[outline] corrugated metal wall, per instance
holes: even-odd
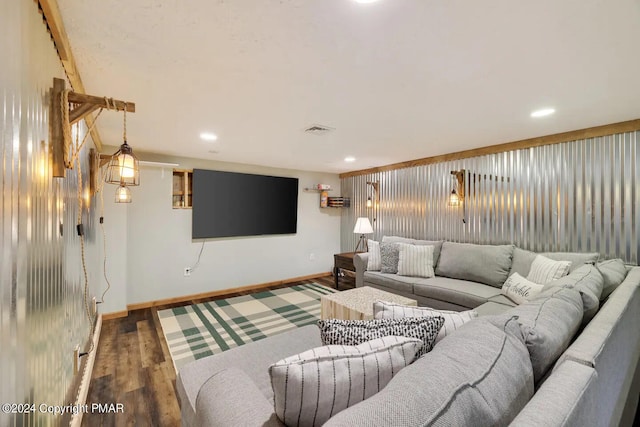
[[[75,230],[77,208],[77,180],[75,171],[69,171],[64,179],[51,177],[48,148],[48,92],[54,76],[64,78],[64,73],[35,1],[2,1],[0,8],[0,25],[4,34],[0,40],[0,53],[3,65],[0,76],[0,169],[2,194],[0,210],[0,403],[27,403],[61,405],[73,401],[73,351],[76,345],[87,342],[90,326],[85,314],[83,294],[84,281],[80,255],[80,242]],[[0,426],[39,426],[58,425],[63,418],[58,415],[37,413],[25,414],[10,414],[0,411]],[[87,254],[92,280],[99,271],[94,237],[93,212],[83,211],[87,242]],[[83,182],[88,183],[88,159],[86,149],[82,156]]]
[[[478,243],[498,243],[511,242],[520,247],[534,251],[593,251],[609,258],[616,257],[637,265],[640,249],[640,196],[640,131],[632,132],[434,164],[345,178],[341,181],[342,195],[351,197],[353,207],[342,210],[341,246],[343,251],[354,250],[358,237],[351,232],[358,216],[375,217],[373,238],[380,239],[384,234]],[[455,183],[450,171],[466,169],[465,198],[461,207],[448,206],[448,197]],[[366,199],[374,194],[367,181],[380,181],[380,204],[366,209]]]

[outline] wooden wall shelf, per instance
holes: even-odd
[[[176,209],[192,209],[192,182],[193,172],[192,170],[178,169],[174,169],[173,174],[172,208]]]

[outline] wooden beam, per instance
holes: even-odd
[[[49,131],[49,138],[52,155],[52,173],[53,177],[65,177],[66,171],[64,155],[64,141],[62,123],[62,112],[60,106],[62,93],[65,89],[65,81],[61,79],[53,78],[53,86],[50,91]]]
[[[71,92],[68,95],[68,99],[71,103],[96,105],[98,107],[109,108],[109,107],[113,108],[114,104],[118,111],[124,110],[126,105],[127,112],[135,113],[135,103],[131,102],[127,102],[119,100],[109,99],[109,106],[104,97],[100,97],[81,93]]]
[[[100,107],[97,105],[87,104],[83,104],[73,109],[69,113],[69,123],[74,124],[83,118],[88,114],[98,109]]]
[[[640,119],[627,121],[561,133],[500,144],[429,157],[361,170],[353,171],[340,174],[340,179],[345,178],[394,170],[449,161],[500,153],[510,151],[579,140],[604,136],[635,131],[640,130]]]
[[[73,90],[78,93],[84,93],[85,89],[77,68],[72,52],[57,2],[56,0],[36,0],[43,13],[44,18],[51,34],[59,56]],[[102,151],[102,143],[97,128],[93,125],[95,121],[92,115],[86,115],[85,121],[88,128],[92,128],[91,135],[93,141],[98,151]]]

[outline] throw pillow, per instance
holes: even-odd
[[[476,310],[471,310],[460,312],[444,310],[437,310],[426,307],[421,307],[409,306],[383,301],[374,302],[374,319],[392,319],[410,317],[415,317],[440,316],[444,318],[444,323],[436,338],[435,343],[438,343],[442,338],[456,330],[466,323],[478,316]]]
[[[419,357],[432,349],[439,331],[444,322],[443,316],[432,317],[391,319],[357,320],[326,319],[318,321],[322,343],[326,345],[357,345],[370,340],[386,336],[401,336],[422,339],[423,345],[418,352]]]
[[[532,282],[524,278],[517,273],[513,273],[505,282],[501,289],[501,293],[517,304],[521,304],[529,300],[538,294],[543,290],[544,285]]]
[[[430,278],[434,276],[433,259],[434,246],[422,246],[399,244],[399,251],[398,274],[404,276],[409,276]]]
[[[560,278],[568,274],[571,263],[570,261],[555,261],[541,255],[537,255],[531,265],[530,271],[527,276],[528,280],[538,284],[544,284]]]
[[[384,242],[380,244],[381,258],[381,267],[380,271],[383,273],[389,273],[396,274],[398,266],[399,258],[399,249],[398,244],[394,243],[386,243]]]
[[[404,369],[380,392],[365,401],[338,414],[327,422],[324,427],[346,426],[508,426],[533,396],[534,388],[531,362],[517,321],[512,319],[500,327],[481,318],[466,324],[455,333],[437,345],[434,350]]]
[[[269,373],[274,394],[274,406],[277,417],[288,426],[309,426],[322,425],[335,414],[368,398],[383,389],[392,378],[406,366],[412,363],[418,350],[422,345],[421,340],[412,338],[388,336],[363,343],[357,346],[328,346],[315,348],[279,361],[269,367]]]
[[[368,251],[369,257],[368,255],[367,270],[370,271],[379,271],[381,268],[381,260],[380,243],[376,241],[369,239],[367,243],[368,245]]]
[[[627,270],[622,260],[620,259],[613,259],[600,262],[595,265],[597,269],[601,274],[603,278],[604,284],[600,300],[602,301],[608,297],[624,280],[627,274]]]

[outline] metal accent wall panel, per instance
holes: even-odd
[[[373,239],[381,239],[383,235],[391,235],[479,243],[513,243],[522,248],[534,251],[581,251],[598,252],[605,258],[621,258],[628,263],[637,264],[640,250],[640,210],[638,203],[640,192],[640,131],[512,151],[490,155],[344,178],[341,182],[344,196],[351,196],[352,208],[342,210],[341,250],[354,250],[358,237],[351,232],[356,219],[361,216],[370,217],[374,229]],[[448,197],[455,184],[451,171],[465,169],[464,201],[460,207],[448,206]],[[366,209],[366,199],[374,193],[367,181],[380,181],[380,204]]]
[[[64,77],[64,71],[38,9],[37,2],[3,1],[0,7],[0,26],[4,29],[0,44],[3,67],[0,77],[0,167],[2,196],[0,204],[0,403],[35,403],[37,411],[25,414],[0,412],[0,426],[42,426],[59,425],[64,417],[40,412],[38,405],[64,405],[74,401],[73,351],[76,345],[86,344],[91,326],[85,314],[84,283],[80,242],[75,229],[78,206],[76,170],[68,171],[66,178],[51,178],[48,142],[49,91],[53,77]],[[82,210],[87,238],[86,251],[89,272],[101,272],[93,237],[94,210]],[[88,183],[88,152],[86,147],[81,154],[83,182]],[[90,295],[96,293],[91,286]]]

